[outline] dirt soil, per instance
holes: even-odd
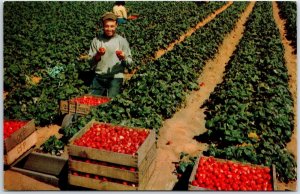
[[[163,126],[159,131],[158,144],[157,165],[149,183],[149,189],[158,190],[156,189],[172,190],[176,182],[178,181],[176,175],[172,173],[175,169],[175,165],[171,162],[178,162],[180,152],[184,152],[189,154],[192,156],[197,156],[201,152],[207,149],[207,144],[200,143],[192,139],[208,130],[205,127],[205,120],[204,109],[200,109],[200,107],[213,91],[217,84],[222,82],[223,72],[225,71],[225,67],[241,38],[245,27],[243,26],[252,10],[255,3],[251,2],[239,20],[234,30],[230,34],[226,36],[217,54],[214,59],[207,61],[204,69],[199,78],[198,83],[204,83],[204,84],[199,91],[193,91],[187,98],[186,106],[176,113],[172,118],[165,121]],[[170,144],[166,145],[168,141]]]
[[[291,45],[290,47],[290,41],[287,40],[285,36],[286,33],[284,28],[285,22],[285,21],[280,18],[279,14],[279,10],[277,4],[274,2],[272,2],[273,8],[273,13],[275,21],[280,32],[280,35],[285,52],[284,55],[285,61],[288,71],[289,77],[290,75],[289,83],[289,87],[294,101],[294,105],[293,109],[294,113],[294,132],[292,136],[291,141],[287,144],[287,148],[289,152],[291,152],[295,157],[297,161],[297,57],[294,53],[293,55],[293,49]],[[295,191],[297,188],[297,182],[291,182],[287,184],[280,183],[279,185],[280,189],[284,190],[286,189]]]

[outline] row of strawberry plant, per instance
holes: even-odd
[[[120,31],[122,31],[132,46],[133,54],[137,63],[145,62],[145,56],[154,56],[154,51],[167,47],[169,43],[179,38],[179,36],[183,34],[190,28],[195,26],[200,21],[201,21],[220,7],[226,4],[226,2],[210,2],[204,5],[198,6],[193,2],[129,2],[125,5],[133,12],[139,14],[140,18],[132,22],[128,22],[128,24],[120,26]]]
[[[35,118],[37,123],[45,124],[53,122],[59,114],[58,109],[58,102],[87,92],[88,90],[86,80],[83,78],[84,72],[88,71],[88,77],[92,77],[91,74],[92,69],[87,62],[77,60],[78,56],[88,50],[92,38],[100,32],[96,25],[99,19],[99,16],[112,8],[113,2],[6,2],[4,6],[4,87],[9,93],[5,101],[5,116],[9,118],[17,118],[22,119]],[[153,50],[153,45],[155,41],[148,43],[150,39],[159,42],[163,39],[168,31],[161,32],[165,25],[179,26],[173,28],[175,34],[179,36],[182,31],[182,25],[174,25],[175,21],[180,21],[187,25],[193,25],[194,20],[204,17],[223,3],[212,3],[202,8],[194,8],[196,4],[183,2],[176,6],[170,7],[168,2],[155,3],[156,17],[165,17],[167,13],[177,13],[177,17],[171,18],[164,24],[160,23],[150,17],[152,14],[145,15],[134,21],[130,21],[118,30],[126,34],[132,45],[135,61],[139,62],[142,57],[145,49],[148,53]],[[141,13],[148,13],[152,3],[136,2],[131,4],[140,8]],[[190,22],[185,12],[181,13],[177,7],[187,10],[197,10],[200,14],[196,14]],[[43,77],[39,84],[32,84],[31,79],[32,75]],[[136,28],[143,29],[146,26],[151,26],[152,22],[156,21],[155,27],[141,31]],[[168,12],[158,11],[166,6],[170,8]],[[145,44],[147,48],[141,49]],[[153,31],[161,33],[153,33]],[[17,15],[13,13],[20,13]],[[189,21],[187,24],[185,20]]]
[[[286,35],[287,39],[291,41],[291,44],[295,50],[295,53],[297,53],[297,11],[297,6],[296,1],[280,1],[276,2],[280,10],[279,15],[280,13],[280,17],[286,21],[285,25]]]
[[[288,86],[288,73],[284,63],[283,48],[280,38],[279,32],[274,21],[271,2],[257,2],[251,15],[246,24],[244,35],[230,61],[227,66],[223,82],[217,86],[204,106],[208,109],[205,111],[206,117],[206,127],[208,131],[205,135],[212,144],[209,149],[207,154],[218,157],[250,162],[256,164],[262,164],[268,166],[275,164],[280,180],[285,181],[296,179],[296,173],[295,168],[296,164],[291,154],[285,150],[286,143],[290,141],[294,125],[293,116],[293,101]]]
[[[141,68],[138,73],[129,82],[125,87],[123,93],[115,98],[109,103],[93,110],[91,114],[81,119],[72,126],[66,128],[67,134],[69,130],[77,131],[73,129],[81,127],[92,118],[103,122],[107,122],[135,127],[147,128],[157,130],[162,126],[162,121],[172,116],[182,105],[189,91],[193,90],[198,88],[197,78],[201,72],[206,60],[213,58],[223,40],[225,35],[231,31],[240,15],[246,7],[247,2],[235,2],[231,6],[202,28],[195,32],[195,34],[188,38],[181,44],[175,46],[173,50],[167,53],[162,57],[155,61],[149,63]]]

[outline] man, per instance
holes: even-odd
[[[97,95],[106,95],[106,91],[108,91],[108,97],[114,97],[120,93],[120,89],[122,85],[124,76],[123,72],[125,68],[128,64],[132,63],[131,51],[128,44],[127,40],[116,33],[117,25],[117,16],[111,12],[107,12],[101,17],[103,28],[103,34],[99,35],[100,36],[94,38],[91,44],[89,54],[92,64],[96,65],[95,73],[96,73],[93,81],[91,85],[92,90],[92,94]]]

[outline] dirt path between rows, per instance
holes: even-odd
[[[185,152],[192,156],[196,156],[202,151],[207,149],[207,144],[200,143],[193,139],[193,137],[203,133],[208,130],[205,127],[205,120],[204,109],[199,109],[205,100],[209,98],[210,94],[214,89],[218,83],[222,82],[223,73],[226,65],[239,42],[243,34],[244,28],[244,24],[253,9],[255,2],[251,2],[239,19],[234,30],[226,36],[217,54],[214,59],[207,61],[207,62],[201,75],[198,80],[198,84],[204,82],[204,86],[201,87],[199,91],[193,91],[187,98],[186,107],[177,112],[172,118],[165,121],[163,126],[159,131],[159,135],[157,145],[158,145],[157,164],[153,175],[150,180],[148,189],[155,190],[172,190],[177,180],[176,175],[172,173],[175,169],[173,162],[178,162],[180,152]],[[168,141],[170,144],[166,145]]]
[[[284,53],[285,62],[288,70],[288,73],[290,77],[289,82],[289,86],[292,97],[294,101],[294,105],[293,109],[294,115],[294,132],[292,136],[291,141],[287,144],[287,148],[289,152],[291,152],[295,157],[297,161],[297,62],[296,57],[298,57],[294,54],[293,53],[293,49],[291,45],[290,47],[290,41],[287,40],[285,36],[286,33],[284,28],[285,22],[285,21],[280,18],[279,13],[279,9],[276,3],[277,2],[272,2],[273,10],[273,15],[278,28],[279,28],[281,40],[284,47],[285,52]],[[285,190],[286,187],[286,189],[295,191],[296,190],[297,182],[291,182],[288,184],[280,184],[280,189]]]
[[[203,20],[198,23],[195,27],[188,29],[186,33],[180,36],[179,39],[176,40],[168,45],[166,49],[161,49],[155,52],[154,57],[152,60],[156,60],[162,56],[167,52],[172,50],[173,49],[175,45],[179,44],[183,41],[188,37],[192,35],[194,32],[208,23],[212,20],[219,14],[226,10],[226,9],[234,2],[230,1],[229,2],[220,8],[214,11],[215,12],[211,14]],[[136,69],[135,69],[129,74],[125,74],[125,79],[128,80],[137,72],[139,68]]]

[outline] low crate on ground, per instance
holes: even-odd
[[[143,143],[139,148],[135,155],[126,154],[86,147],[74,145],[74,141],[79,138],[90,129],[91,126],[95,123],[101,124],[102,123],[92,120],[71,139],[68,147],[68,151],[70,156],[69,161],[69,184],[99,190],[144,190],[154,170],[156,153],[155,132],[149,129],[149,134]],[[123,185],[120,183],[107,181],[103,181],[87,177],[73,175],[70,171],[75,171],[109,178],[120,181],[127,181],[138,186],[134,187],[129,185]],[[120,167],[131,167],[137,169],[134,171],[123,169]],[[144,130],[146,129],[130,128],[134,130]],[[97,164],[97,162],[106,163],[105,165]],[[89,162],[85,162],[84,159],[92,160]],[[78,158],[83,160],[77,160]]]
[[[201,190],[203,191],[208,190],[206,191],[211,190],[206,188],[200,187],[199,187],[192,185],[192,183],[195,179],[196,174],[200,159],[203,158],[210,158],[202,155],[200,155],[197,159],[193,168],[189,181],[188,190],[194,191]],[[277,190],[277,186],[276,171],[275,165],[272,165],[271,169],[270,170],[272,181],[273,190]],[[237,164],[241,164],[250,166],[255,167],[264,167],[266,166],[252,164],[248,163],[244,163],[235,161],[231,161]],[[225,162],[230,161],[225,159],[214,158],[216,161],[221,162]]]
[[[5,165],[9,165],[11,164],[24,154],[27,151],[31,148],[34,147],[37,141],[37,132],[35,131],[21,142],[14,147],[14,148],[7,152],[4,156],[4,163]]]
[[[11,169],[17,172],[24,174],[33,178],[40,181],[62,188],[66,187],[67,183],[67,176],[68,170],[67,166],[68,156],[67,154],[61,156],[57,156],[46,153],[39,153],[33,150],[20,158],[12,165]]]
[[[15,131],[15,132],[5,139],[4,140],[4,153],[6,153],[13,149],[14,148],[20,143],[26,139],[29,136],[36,130],[35,125],[35,124],[34,120],[30,120],[22,127]],[[9,121],[11,120],[6,120]]]
[[[93,107],[97,107],[98,106],[94,106],[72,102],[72,98],[71,100],[61,100],[60,103],[60,110],[63,114],[66,113],[75,113],[83,115],[89,114],[89,113]],[[91,97],[100,98],[104,98],[108,100],[110,100],[110,98],[106,97],[93,95],[87,94],[79,97]],[[100,103],[99,107],[101,105]]]

